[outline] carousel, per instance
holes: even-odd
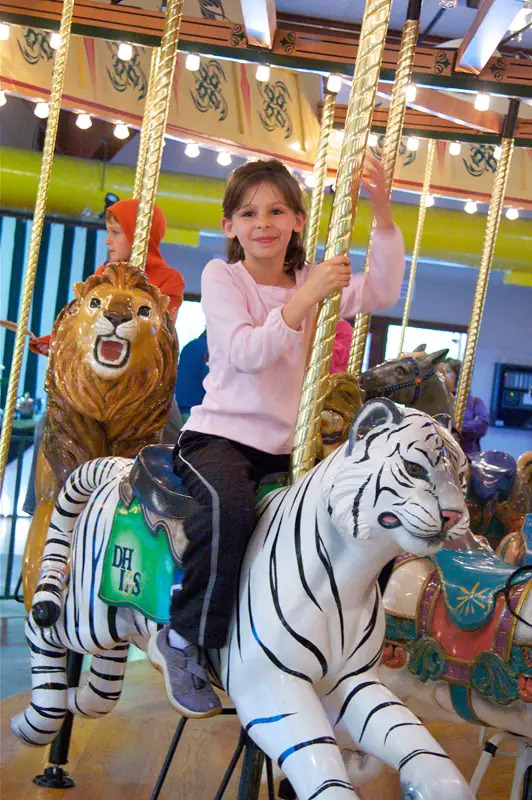
[[[532,800],[532,451],[509,454],[501,448],[465,454],[460,445],[492,270],[504,270],[504,281],[530,294],[532,148],[532,6],[524,0],[365,0],[323,4],[262,0],[142,0],[129,4],[88,0],[0,1],[1,117],[22,97],[41,116],[41,152],[2,146],[0,204],[11,216],[31,212],[31,228],[18,295],[10,284],[4,335],[10,370],[4,393],[0,451],[1,482],[8,472],[30,342],[44,367],[47,404],[35,457],[36,506],[25,543],[21,579],[12,596],[23,597],[31,688],[2,701],[2,782],[6,798],[268,798],[392,800]],[[169,243],[195,248],[221,217],[222,179],[232,160],[279,158],[309,191],[305,246],[310,264],[361,249],[369,276],[372,224],[361,186],[367,151],[381,162],[387,193],[410,198],[394,205],[395,219],[405,235],[409,265],[397,347],[379,364],[374,358],[375,329],[370,313],[356,314],[346,371],[330,373],[342,295],[337,291],[318,304],[303,384],[289,473],[268,476],[258,489],[259,519],[243,562],[227,646],[207,653],[208,670],[224,707],[216,720],[183,718],[169,706],[160,676],[142,654],[168,617],[171,593],[181,582],[186,520],[196,505],[172,470],[172,448],[167,437],[180,350],[168,294],[150,283],[146,266],[156,200],[167,216]],[[434,264],[455,261],[477,269],[456,396],[449,390],[444,363],[449,350],[407,345],[418,268],[424,258]],[[78,272],[61,268],[55,287],[42,276],[53,235],[46,226],[85,217],[99,230],[107,200],[138,199],[131,255],[127,261],[110,259],[95,275],[87,247]],[[525,432],[532,427],[532,366],[522,366],[505,407]],[[193,159],[205,147],[217,153],[217,173],[171,174],[169,144]],[[36,298],[57,292],[51,337],[34,337]],[[114,131],[113,156],[137,141],[136,169],[101,153],[102,125]],[[513,312],[507,308],[498,333],[503,340]],[[68,156],[66,128],[79,148]],[[467,201],[461,224],[453,209]],[[485,218],[473,213],[484,202]]]

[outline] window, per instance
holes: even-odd
[[[204,314],[199,300],[184,300],[178,311],[176,326],[180,352],[189,341],[199,337],[204,330],[206,326]]]
[[[467,339],[467,333],[445,329],[426,328],[415,326],[407,326],[402,352],[411,352],[421,344],[425,344],[427,354],[446,348],[450,349],[447,357],[463,360]],[[401,324],[389,324],[386,341],[384,359],[388,360],[398,357],[401,334]]]

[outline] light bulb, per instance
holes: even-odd
[[[509,220],[516,220],[519,216],[519,212],[517,208],[509,207],[505,213],[506,218]]]
[[[305,175],[304,180],[305,185],[309,188],[314,188],[315,184],[315,178],[314,173],[310,172]]]
[[[416,137],[410,137],[407,139],[406,148],[409,150],[414,152],[418,150],[419,146],[419,139]]]
[[[57,32],[52,32],[51,36],[50,37],[50,47],[55,50],[59,48],[61,41],[61,37],[59,33]]]
[[[501,156],[502,152],[501,147],[497,145],[498,146],[495,146],[493,154],[494,158],[498,160]]]
[[[460,154],[461,150],[461,143],[459,142],[451,142],[449,146],[449,154],[453,156],[456,156]]]
[[[120,43],[117,54],[119,59],[124,60],[122,61],[127,61],[131,59],[133,55],[133,48],[131,44],[127,43]]]
[[[435,198],[432,194],[428,193],[425,200],[425,205],[427,208],[435,205]]]
[[[412,103],[415,101],[417,92],[417,88],[415,84],[409,84],[406,88],[406,102],[408,103]]]
[[[116,138],[123,140],[129,138],[129,129],[127,125],[120,122],[115,125],[113,133]]]
[[[196,71],[199,69],[201,62],[201,58],[199,54],[193,53],[189,53],[186,58],[185,64],[185,68],[190,71]]]
[[[6,104],[7,100],[7,98],[4,90],[0,90],[0,107]]]
[[[478,93],[475,98],[474,106],[476,110],[481,111],[485,111],[489,109],[490,103],[490,95],[483,93]]]
[[[370,132],[368,138],[368,146],[373,147],[377,146],[378,142],[378,136],[376,133]]]
[[[341,90],[342,86],[342,76],[335,74],[330,74],[327,81],[327,91],[337,94]]]
[[[76,121],[76,126],[83,130],[89,129],[92,125],[92,120],[90,115],[86,113],[78,113]]]
[[[200,148],[198,144],[194,142],[189,142],[186,146],[184,151],[186,156],[190,158],[194,158],[200,155]]]
[[[256,80],[259,82],[265,82],[269,81],[270,77],[270,66],[265,64],[258,64],[256,71]]]
[[[230,153],[226,151],[221,151],[218,155],[217,159],[217,163],[222,166],[229,166],[232,162],[232,158]]]
[[[469,214],[473,214],[476,213],[477,209],[477,203],[471,200],[468,200],[465,204],[464,208],[465,212]]]
[[[9,39],[10,33],[10,28],[8,24],[4,23],[0,23],[0,41],[6,41]]]
[[[46,119],[49,114],[49,103],[42,101],[38,101],[35,106],[34,113],[38,118],[42,119]]]

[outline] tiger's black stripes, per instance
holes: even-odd
[[[248,581],[248,609],[251,628],[254,638],[270,661],[283,671],[308,682],[312,684],[312,679],[307,675],[301,672],[291,669],[282,663],[277,657],[261,640],[255,627],[251,606],[251,572]]]
[[[249,732],[250,729],[256,725],[273,723],[294,715],[298,712],[290,712],[268,717],[256,718],[250,721],[245,727],[245,733]]]
[[[399,771],[407,764],[413,759],[421,755],[428,755],[449,760],[450,760],[448,755],[444,753],[438,753],[433,751],[418,749],[406,756],[399,762],[398,769]]]
[[[377,504],[378,500],[381,493],[388,492],[394,496],[400,497],[399,493],[391,487],[385,486],[381,486],[381,479],[385,464],[383,464],[380,469],[377,475],[375,493],[374,504],[374,508]]]
[[[394,706],[398,706],[405,707],[404,703],[397,701],[389,701],[376,705],[372,710],[367,716],[362,729],[360,736],[358,740],[360,744],[364,735],[368,725],[373,716],[381,711],[386,708]]]
[[[291,626],[283,613],[279,599],[278,588],[278,579],[276,557],[276,547],[278,539],[278,532],[273,543],[270,555],[270,587],[276,613],[283,626],[296,641],[315,656],[319,663],[322,670],[322,678],[326,675],[328,668],[327,661],[317,646],[307,638],[301,635]]]
[[[341,641],[341,649],[344,650],[345,642],[344,619],[340,595],[337,586],[331,561],[325,545],[320,535],[317,517],[315,520],[315,534],[316,550],[319,558],[324,566],[328,576],[330,589],[334,599],[338,614],[340,627]]]
[[[344,715],[351,700],[354,697],[361,691],[366,688],[370,686],[381,685],[378,681],[373,680],[371,681],[367,681],[360,684],[353,688],[344,701],[339,714],[334,724],[334,728],[338,725]]]
[[[387,739],[391,732],[398,728],[409,726],[413,727],[411,726],[423,727],[423,723],[419,722],[405,722],[401,723],[398,723],[391,726],[387,732],[383,742],[385,746]]]
[[[307,800],[313,800],[321,794],[331,788],[337,787],[352,790],[352,786],[348,783],[343,780],[339,779],[330,779],[323,782],[318,788]]]
[[[302,749],[313,745],[320,744],[336,745],[337,743],[335,737],[324,736],[296,744],[285,750],[279,757],[277,761],[278,766],[281,768],[285,760],[294,753]]]
[[[322,613],[323,610],[317,600],[308,583],[305,575],[301,547],[301,521],[302,511],[306,494],[311,484],[310,481],[305,488],[297,510],[294,526],[294,536],[296,557],[300,579],[304,590],[307,595]]]
[[[378,615],[380,604],[380,595],[377,587],[376,586],[374,604],[371,616],[366,627],[362,638],[348,657],[349,660],[365,643],[370,637],[374,631]]]
[[[382,653],[383,647],[382,643],[378,651],[374,657],[367,663],[358,669],[350,672],[342,676],[336,683],[326,696],[328,696],[334,692],[342,682],[351,677],[355,677],[367,671],[377,664],[380,660]]]
[[[359,519],[359,509],[363,494],[367,486],[371,480],[371,474],[358,490],[353,503],[352,511],[354,527],[353,528],[353,535],[356,539],[358,535]]]

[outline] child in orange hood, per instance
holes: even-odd
[[[155,204],[153,214],[145,270],[149,282],[170,297],[169,312],[174,322],[182,302],[185,283],[181,274],[178,270],[168,266],[160,252],[159,245],[166,231],[166,222],[163,211]],[[138,204],[137,198],[118,201],[106,209],[106,226],[108,235],[105,242],[109,250],[109,261],[128,261],[131,255]],[[33,339],[29,344],[31,351],[48,356],[50,342],[50,334]],[[100,274],[108,263],[107,261],[96,270],[96,274]]]

